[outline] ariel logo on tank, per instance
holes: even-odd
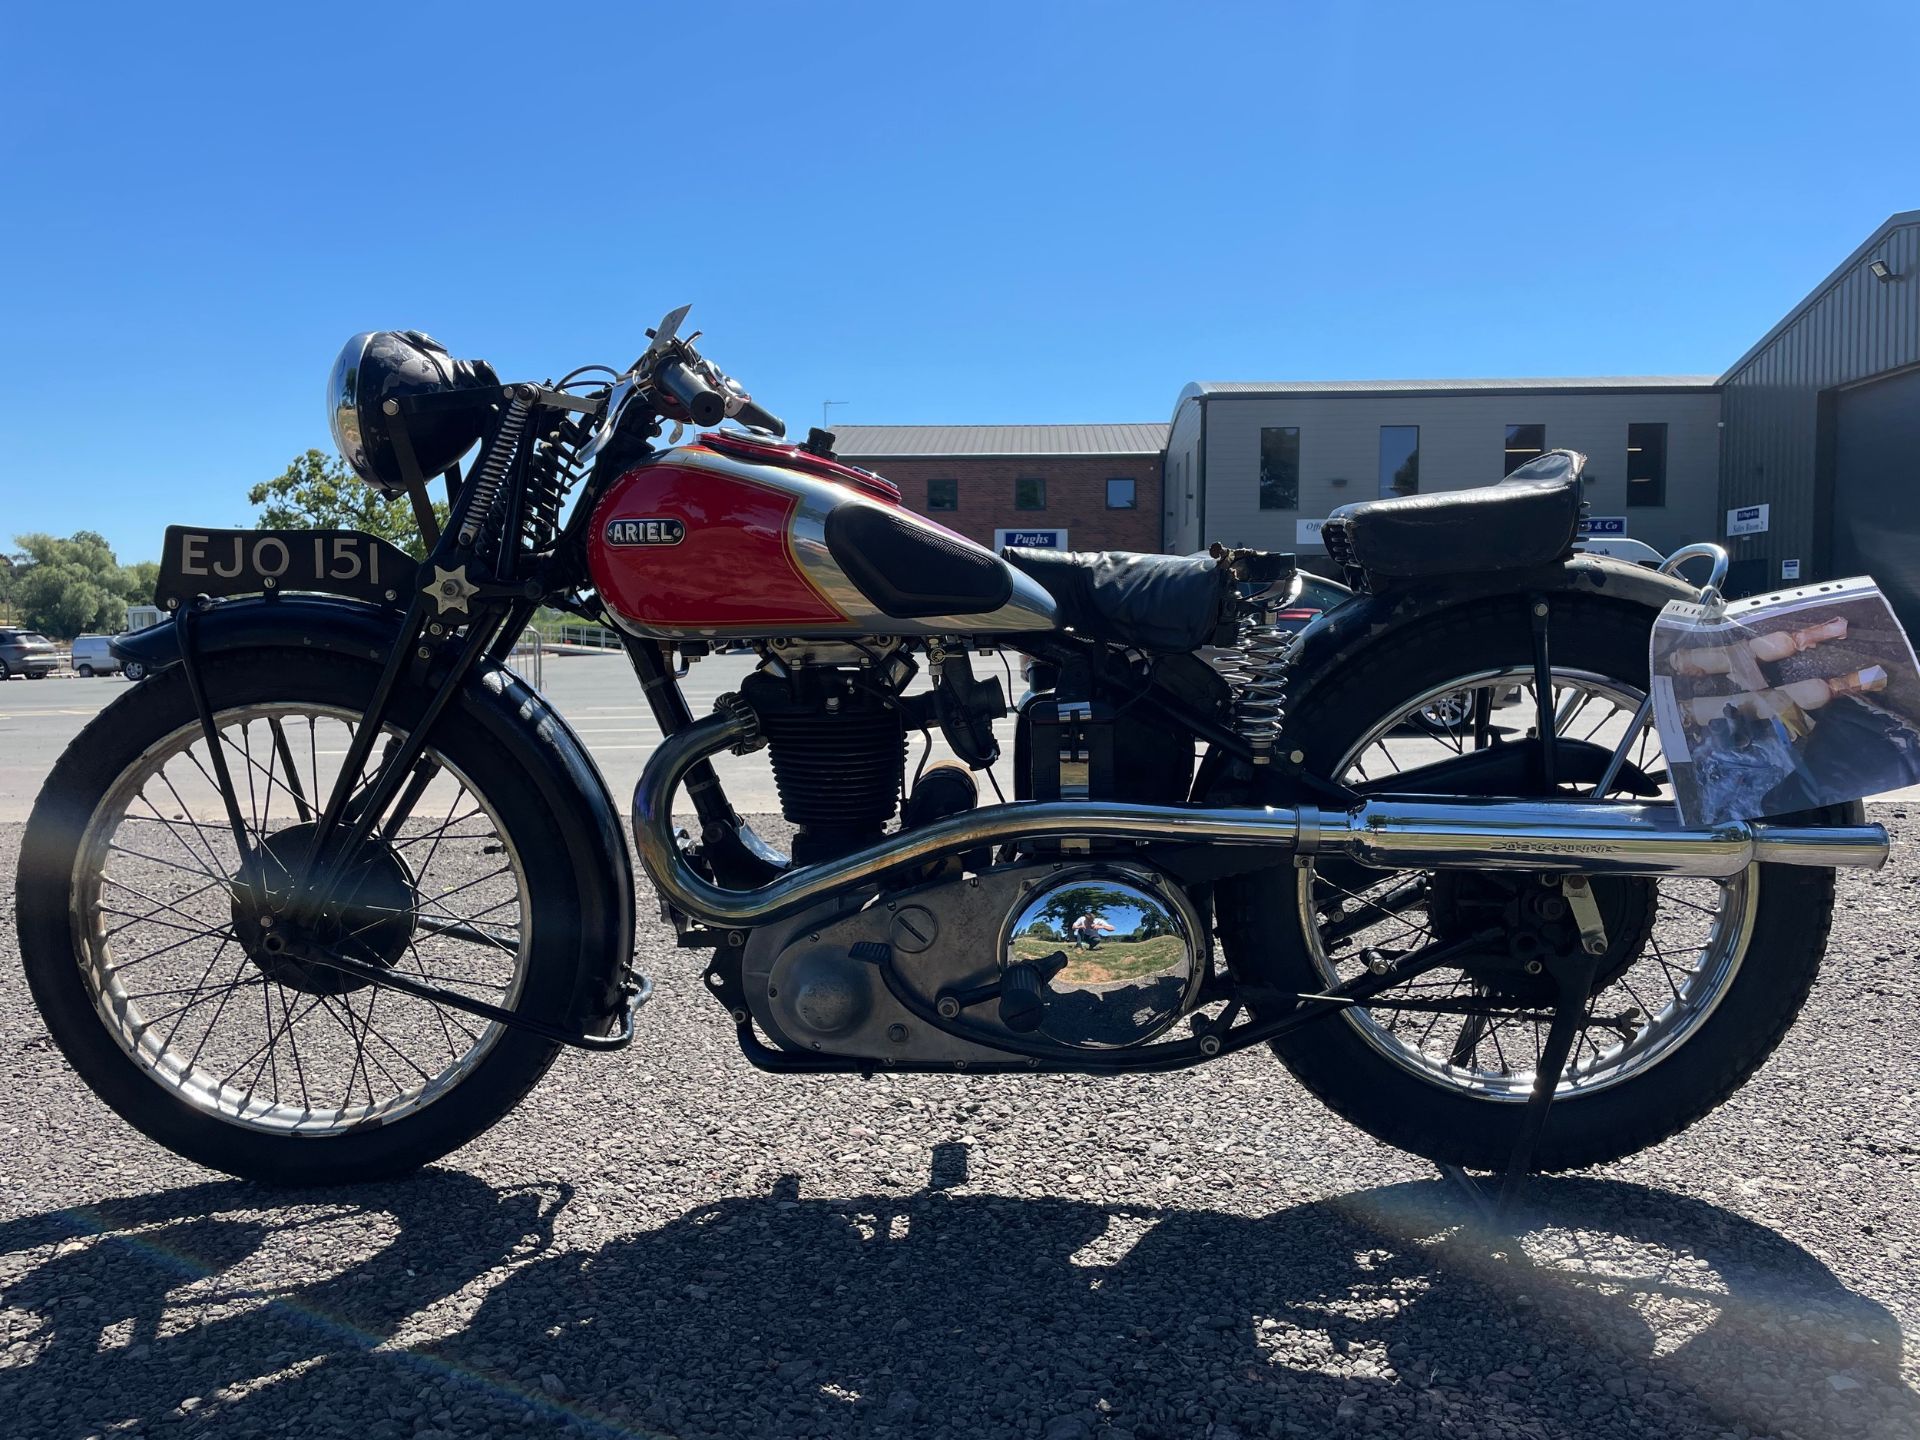
[[[650,546],[671,546],[680,544],[686,536],[686,526],[681,520],[669,518],[616,518],[608,521],[605,530],[605,540],[608,545],[619,547]]]

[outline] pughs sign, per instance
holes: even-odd
[[[1769,530],[1770,504],[1764,503],[1732,509],[1727,512],[1726,533],[1729,537],[1763,533]]]
[[[1045,529],[1013,528],[995,530],[994,548],[996,552],[1008,546],[1026,548],[1068,550],[1068,533],[1066,529]]]

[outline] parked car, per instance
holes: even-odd
[[[11,628],[0,628],[0,680],[10,679],[15,675],[23,675],[31,679],[45,678],[57,665],[58,653],[52,642],[37,632]]]
[[[1574,548],[1579,551],[1603,555],[1637,564],[1647,568],[1658,569],[1666,558],[1660,551],[1644,542],[1625,537],[1597,538],[1582,537]]]
[[[99,635],[84,635],[74,638],[71,651],[71,665],[81,677],[117,673],[121,668],[121,662],[112,654],[110,637]]]

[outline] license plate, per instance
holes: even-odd
[[[268,593],[317,592],[392,606],[410,603],[417,581],[418,563],[405,552],[373,535],[345,530],[213,530],[171,526],[166,529],[155,600],[164,609],[173,609],[202,594],[217,598]]]

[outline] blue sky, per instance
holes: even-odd
[[[632,358],[662,311],[690,300],[710,354],[803,431],[832,397],[841,423],[1163,419],[1186,380],[1718,372],[1893,211],[1920,206],[1911,105],[1920,5],[1623,5],[798,4],[65,6],[15,5],[0,56],[0,545],[22,530],[101,530],[127,560],[153,557],[166,522],[249,523],[244,489],[327,438],[320,392],[332,355],[356,329],[415,326],[519,379]]]

